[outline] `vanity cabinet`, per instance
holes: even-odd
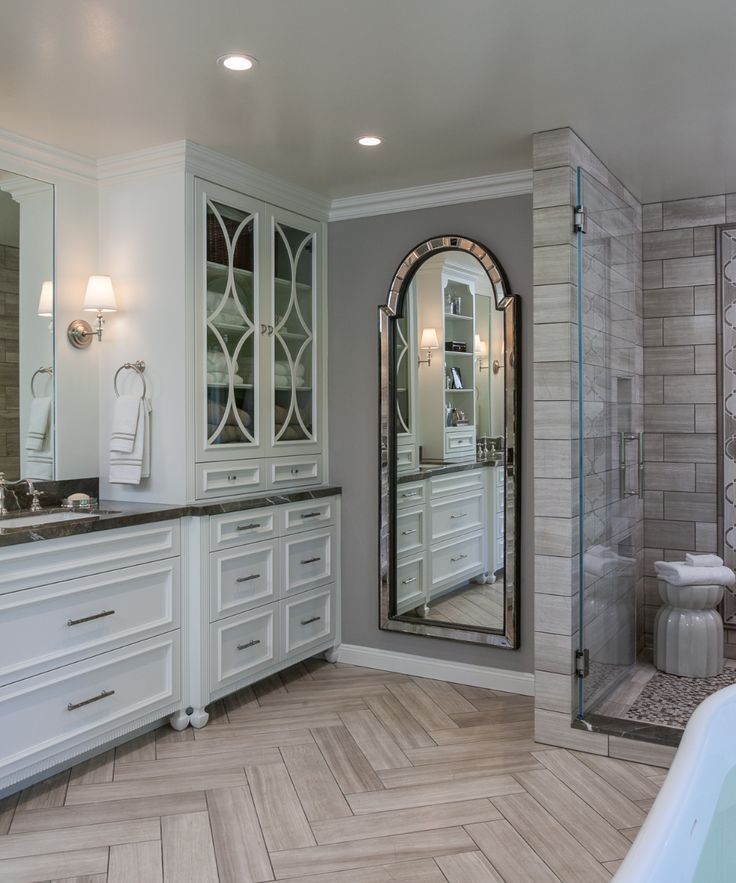
[[[180,525],[177,520],[0,548],[0,661],[0,717],[3,735],[0,739],[0,793],[16,782],[42,772],[173,713],[182,703],[181,652],[181,590]]]
[[[273,489],[317,485],[323,482],[325,343],[322,339],[325,313],[323,251],[324,224],[204,180],[195,179],[195,383],[196,405],[195,494],[197,499],[236,495]]]

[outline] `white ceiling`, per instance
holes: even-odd
[[[531,166],[531,132],[570,124],[643,201],[736,190],[736,4],[731,0],[300,0],[3,0],[0,9],[0,127],[96,158],[189,138],[333,198],[520,169]],[[216,58],[228,51],[244,51],[260,59],[254,72],[238,76],[215,65]],[[366,131],[382,134],[386,144],[372,151],[357,147],[352,140]]]

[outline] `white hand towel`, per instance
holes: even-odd
[[[695,567],[722,567],[724,563],[723,559],[717,555],[713,554],[693,554],[687,553],[685,557],[687,565]]]
[[[657,561],[654,566],[658,576],[671,585],[676,586],[703,585],[715,585],[731,587],[736,585],[736,575],[729,567],[697,567],[689,565],[684,562],[671,562]]]
[[[150,417],[151,406],[148,399],[139,399],[139,412],[136,433],[132,452],[110,451],[109,483],[131,484],[139,485],[142,479],[150,477]]]
[[[53,454],[47,450],[42,451],[35,451],[29,454],[26,459],[25,473],[28,478],[39,480],[54,480],[53,469]]]
[[[140,395],[121,395],[115,399],[113,408],[112,429],[109,450],[124,453],[129,453],[133,450],[140,410]]]
[[[43,448],[48,432],[51,407],[51,397],[33,397],[31,402],[28,427],[25,448],[29,451],[38,451]]]

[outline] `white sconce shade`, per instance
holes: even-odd
[[[476,333],[474,339],[474,346],[475,354],[480,357],[486,356],[488,352],[488,347],[486,342],[481,339],[479,334]]]
[[[90,311],[99,313],[104,312],[115,312],[117,308],[116,300],[110,276],[100,275],[93,275],[89,277],[83,305],[83,311]]]
[[[42,285],[37,313],[39,317],[53,317],[53,281],[44,281]]]
[[[432,350],[440,348],[436,329],[432,327],[423,329],[419,348]]]

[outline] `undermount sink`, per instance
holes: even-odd
[[[104,514],[114,514],[107,510],[88,510],[86,511],[63,511],[28,513],[14,517],[0,517],[0,530],[15,528],[29,528],[44,525],[97,517]]]

